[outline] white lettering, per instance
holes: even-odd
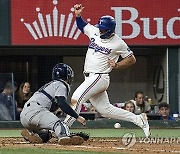
[[[142,143],[144,138],[138,138],[140,144],[141,143]]]
[[[144,143],[147,143],[145,144],[150,143],[150,138],[144,138]]]
[[[134,38],[138,36],[140,32],[140,28],[139,23],[138,25],[135,21],[138,17],[138,12],[135,8],[131,7],[110,7],[112,8],[110,9],[115,11],[116,26],[116,30],[117,36],[118,34],[121,38],[125,39],[129,39]],[[132,33],[129,35],[123,35],[122,32],[122,26],[123,24],[127,24],[131,25],[132,29]],[[130,19],[126,20],[123,20],[122,17],[122,12],[126,10],[128,10],[131,14],[131,15]]]
[[[170,138],[170,143],[175,143],[176,139],[177,138],[174,137]]]
[[[162,143],[170,143],[170,142],[169,138],[164,138],[164,142]]]
[[[163,142],[163,138],[157,138],[157,144],[161,144],[160,143],[162,144]]]
[[[151,30],[150,25],[150,21],[149,23],[150,19],[148,18],[141,18],[139,19],[143,21],[143,28],[144,30],[143,31],[145,38],[151,39],[158,38],[162,38],[162,39],[167,37],[165,36],[163,36],[163,19],[161,18],[154,18],[154,19],[157,23],[157,33],[155,35],[151,35],[150,32],[150,28]]]
[[[116,34],[120,36],[123,39],[131,39],[136,37],[140,34],[140,30],[142,30],[143,34],[144,37],[148,39],[154,39],[156,38],[161,39],[165,39],[168,37],[163,34],[165,32],[162,30],[165,30],[166,31],[168,36],[173,39],[180,39],[180,34],[175,34],[174,29],[174,25],[175,23],[179,24],[180,18],[180,17],[173,17],[170,19],[169,19],[167,23],[165,23],[163,22],[163,18],[153,18],[154,21],[156,21],[156,30],[155,34],[152,34],[151,29],[150,20],[151,22],[150,18],[140,18],[139,21],[140,19],[143,23],[143,27],[140,27],[137,20],[138,20],[138,17],[139,13],[137,9],[132,7],[111,7],[111,10],[114,10],[115,14],[116,26]],[[123,34],[123,27],[128,26],[126,25],[130,25],[132,28],[131,34],[127,35]],[[124,18],[123,20],[123,12],[125,11],[129,11],[130,15],[130,18],[125,20]],[[162,25],[166,24],[166,29],[163,29],[165,26]],[[180,11],[180,9],[177,10]]]
[[[156,143],[157,141],[158,140],[154,137],[155,138],[150,138],[151,142],[149,143]]]
[[[179,144],[180,142],[180,137],[178,137],[177,140],[177,144]]]
[[[180,33],[179,35],[175,35],[174,33],[173,26],[175,22],[176,21],[180,21],[180,17],[174,17],[170,19],[167,24],[167,29],[166,27],[167,31],[167,35],[168,34],[170,38],[177,39],[179,39],[180,37]]]

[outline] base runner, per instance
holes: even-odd
[[[79,29],[90,39],[90,43],[87,50],[85,62],[84,67],[84,73],[85,79],[83,83],[75,90],[71,99],[71,105],[74,110],[79,114],[81,107],[82,103],[85,103],[88,99],[95,108],[101,115],[105,117],[127,121],[132,122],[137,125],[141,127],[144,131],[146,137],[150,136],[149,126],[146,114],[136,115],[130,112],[116,107],[112,105],[109,101],[108,95],[106,91],[110,83],[110,79],[109,74],[113,69],[122,69],[127,68],[132,65],[136,62],[136,60],[132,52],[127,45],[119,36],[115,34],[115,30],[116,24],[115,19],[111,16],[107,15],[100,18],[96,26],[90,24],[84,21],[81,16],[84,8],[81,4],[76,4],[74,7],[76,18],[76,22]],[[73,117],[67,116],[64,122],[69,126],[71,126],[75,119]],[[118,62],[119,56],[121,56],[122,60]]]

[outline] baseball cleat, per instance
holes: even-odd
[[[21,134],[24,138],[25,140],[30,142],[31,143],[35,143],[33,144],[37,143],[38,144],[43,143],[43,141],[39,136],[38,134],[28,131],[30,130],[24,129],[23,129],[21,133]]]
[[[66,136],[67,137],[61,137],[58,141],[59,144],[62,145],[81,145],[84,141],[84,139],[82,137],[78,136],[74,136],[70,137]]]
[[[145,113],[141,113],[143,114],[140,114],[140,118],[142,123],[143,124],[139,126],[143,129],[143,130],[146,137],[149,137],[150,135],[150,130],[147,118],[147,115]]]

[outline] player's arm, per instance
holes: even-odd
[[[67,102],[66,98],[63,96],[56,96],[57,102],[57,103],[63,112],[73,117],[79,122],[83,125],[87,124],[86,123],[85,119],[77,114],[69,105]]]
[[[74,9],[76,17],[76,19],[77,27],[82,31],[80,32],[84,32],[83,29],[87,24],[88,23],[84,21],[81,16],[84,6],[83,8],[81,4],[76,4],[75,6],[74,4]]]
[[[123,69],[127,68],[132,65],[135,64],[136,60],[135,56],[133,54],[125,58],[119,62],[115,63],[115,61],[114,60],[110,60],[109,58],[108,62],[111,67],[113,67],[113,69]]]

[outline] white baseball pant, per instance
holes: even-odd
[[[80,112],[82,103],[87,102],[85,101],[90,100],[91,103],[100,114],[104,117],[106,117],[121,120],[132,122],[136,124],[137,124],[137,115],[123,109],[116,107],[111,104],[110,104],[107,92],[106,91],[109,85],[110,79],[109,75],[107,74],[100,74],[90,73],[89,77],[85,77],[85,79],[83,83],[77,88],[73,94],[72,99],[76,101],[76,104],[72,105],[71,107],[79,114]],[[68,115],[67,115],[64,121],[69,127],[72,125],[75,120],[76,119],[72,117]]]

